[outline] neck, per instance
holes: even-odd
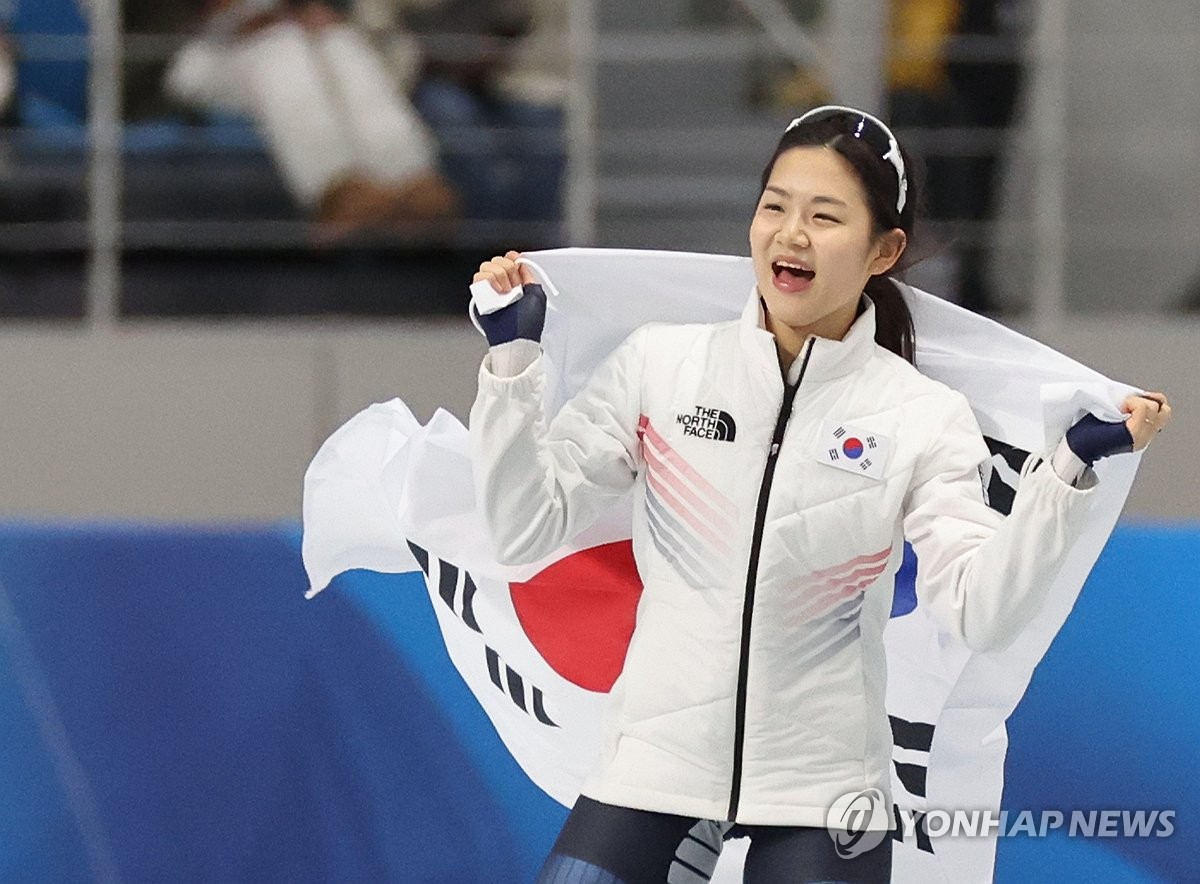
[[[805,338],[801,337],[797,338],[794,343],[790,340],[786,343],[779,333],[773,329],[769,317],[767,323],[768,330],[774,334],[778,360],[782,373],[786,377],[792,365],[802,349]]]
[[[805,341],[810,337],[818,337],[839,341],[843,339],[859,314],[861,301],[852,307],[850,311],[843,311],[824,317],[812,325],[797,327],[788,325],[775,319],[763,304],[764,323],[767,330],[774,336],[777,353],[781,369],[786,376],[795,360],[803,348]]]

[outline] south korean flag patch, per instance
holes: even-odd
[[[827,465],[876,480],[883,478],[891,449],[891,440],[881,435],[848,423],[835,423],[823,421],[818,459]]]

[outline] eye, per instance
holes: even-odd
[[[763,211],[774,212],[778,212],[782,211],[782,206],[776,202],[763,203],[761,207]]]
[[[819,213],[813,216],[815,220],[831,223],[841,223],[839,218],[826,213]]]

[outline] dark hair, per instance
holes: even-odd
[[[836,150],[851,166],[862,184],[874,222],[874,233],[879,234],[898,227],[907,235],[908,245],[900,260],[891,272],[900,273],[914,263],[916,254],[912,246],[922,199],[922,171],[902,146],[901,155],[908,179],[906,200],[902,211],[897,212],[899,182],[895,168],[864,141],[851,135],[847,122],[856,118],[848,114],[845,118],[826,119],[798,124],[784,133],[764,169],[760,186],[760,197],[781,154],[795,147],[825,146]],[[866,283],[865,292],[876,307],[876,342],[912,363],[915,356],[915,333],[911,313],[898,286],[886,276],[874,275]]]

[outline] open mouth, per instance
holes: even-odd
[[[804,287],[814,279],[816,273],[810,268],[797,262],[782,260],[772,262],[771,267],[776,285],[785,289],[792,289],[798,287]]]

